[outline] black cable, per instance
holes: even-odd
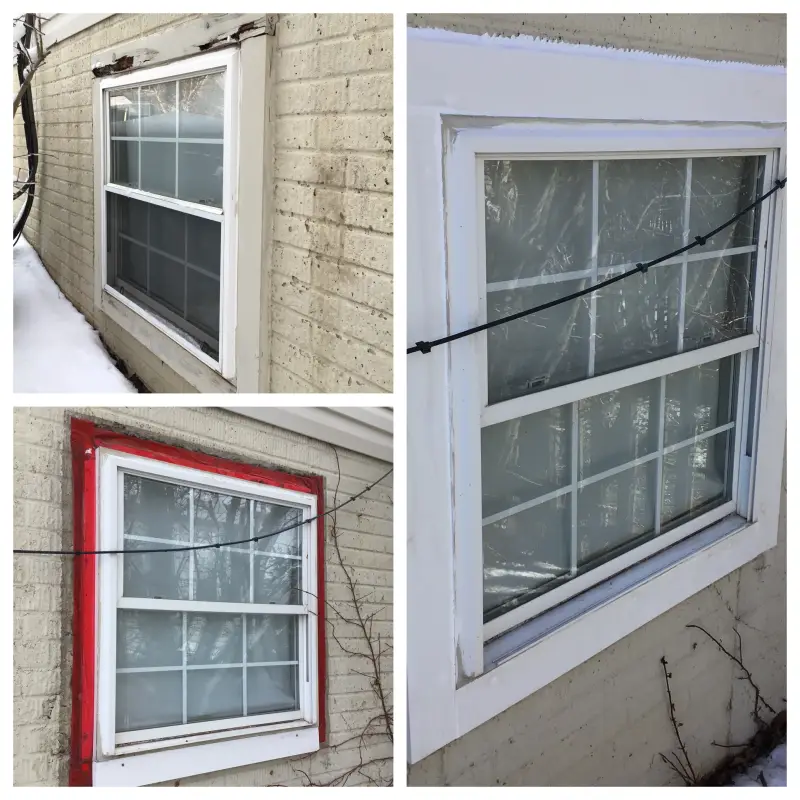
[[[14,554],[49,555],[64,555],[69,556],[110,554],[114,555],[156,553],[165,552],[171,553],[209,549],[219,549],[241,544],[246,544],[275,536],[318,520],[335,512],[358,499],[387,477],[393,472],[393,466],[379,478],[359,492],[340,504],[328,510],[309,519],[294,523],[271,533],[236,541],[222,543],[162,548],[157,548],[130,550],[88,550],[82,551],[60,550],[45,550],[13,549]]]
[[[696,236],[691,243],[661,257],[645,263],[639,263],[632,269],[608,279],[544,304],[523,310],[502,318],[489,322],[431,341],[418,341],[414,346],[407,349],[407,355],[418,352],[428,354],[432,348],[493,328],[582,297],[637,273],[646,273],[648,269],[694,248],[705,244],[707,240],[731,225],[751,210],[762,203],[773,194],[786,185],[787,178],[775,180],[775,186],[748,206],[743,209],[726,222],[703,236]]]

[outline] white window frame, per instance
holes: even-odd
[[[99,222],[100,265],[102,292],[128,308],[178,344],[199,361],[232,382],[236,375],[236,354],[235,350],[237,303],[237,215],[240,99],[239,50],[232,47],[98,80],[95,102],[102,111],[95,117],[100,121],[98,170],[95,176],[99,206],[97,210]],[[224,70],[225,99],[223,145],[223,184],[221,208],[211,207],[111,183],[108,91],[116,89],[164,81],[177,80],[194,75]],[[107,250],[107,191],[177,211],[221,221],[219,350],[217,359],[205,353],[184,334],[152,312],[108,285]]]
[[[249,499],[280,503],[302,509],[303,519],[308,521],[302,528],[302,604],[286,605],[122,598],[122,560],[114,556],[98,558],[96,627],[97,631],[95,773],[114,784],[123,774],[136,785],[159,780],[164,759],[176,754],[175,746],[216,744],[214,755],[226,764],[232,749],[256,736],[262,748],[262,756],[251,760],[261,761],[313,751],[319,748],[318,727],[319,697],[317,635],[317,559],[314,517],[318,513],[316,496],[134,455],[98,448],[98,549],[122,549],[122,473],[129,473],[204,490],[235,494]],[[123,733],[115,731],[116,637],[116,616],[118,608],[249,614],[292,614],[298,617],[298,677],[300,708],[296,711],[194,723]],[[177,756],[169,769],[180,771],[184,756]],[[201,763],[183,775],[209,770]],[[135,780],[137,766],[144,772]],[[196,748],[186,749],[190,759]],[[154,547],[162,540],[153,540]]]
[[[486,404],[485,334],[477,334],[408,358],[409,519],[425,520],[425,535],[409,535],[408,566],[410,585],[425,585],[425,593],[410,593],[408,654],[409,760],[413,763],[472,730],[680,602],[776,544],[785,418],[785,227],[783,191],[763,204],[758,269],[768,268],[768,285],[757,291],[752,335],[490,406]],[[409,146],[409,342],[432,339],[485,322],[485,277],[481,246],[484,210],[480,156],[595,158],[626,153],[630,156],[766,153],[765,192],[785,172],[785,69],[723,64],[536,41],[524,36],[511,40],[410,29],[408,50]],[[533,412],[749,350],[759,348],[753,459],[738,462],[739,489],[730,503],[653,542],[650,554],[640,548],[576,586],[584,591],[552,607],[547,594],[483,626],[482,598],[480,426]],[[527,92],[518,76],[548,75],[547,81],[530,80]],[[740,371],[739,407],[749,371]],[[749,522],[732,511],[749,509]]]

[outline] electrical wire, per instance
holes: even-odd
[[[212,544],[130,550],[44,550],[14,549],[13,554],[70,556],[93,555],[134,555],[167,552],[171,553],[212,549],[219,549],[257,541],[275,536],[313,522],[332,514],[363,496],[393,472],[393,466],[378,479],[364,487],[361,491],[336,506],[322,513],[298,523],[293,523],[274,532],[236,541]]]
[[[608,279],[544,304],[539,305],[432,341],[418,341],[414,346],[407,349],[407,356],[417,352],[427,354],[433,348],[519,319],[577,299],[638,273],[646,274],[649,268],[682,254],[698,246],[704,245],[706,241],[734,223],[751,210],[755,208],[786,185],[787,177],[775,181],[774,187],[735,215],[729,220],[703,236],[695,236],[692,242],[665,255],[645,263],[637,263],[634,268]]]

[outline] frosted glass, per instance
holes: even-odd
[[[192,670],[187,673],[187,722],[239,717],[243,715],[243,672],[241,668]]]
[[[243,660],[242,623],[242,615],[188,613],[187,618],[187,664],[191,665],[204,664],[241,664]]]
[[[296,615],[274,615],[264,616],[248,615],[247,638],[247,662],[293,661],[298,659],[297,648],[297,642],[298,632]]]
[[[283,528],[298,522],[302,519],[302,510],[271,503],[255,502],[255,511],[256,535],[267,537],[256,541],[256,547],[259,551],[280,553],[287,555],[301,555],[302,547],[302,528],[298,527],[275,535],[269,535]]]
[[[483,498],[482,516],[486,518],[566,485],[571,479],[571,415],[569,406],[564,406],[482,428],[481,435],[481,455]]]
[[[140,730],[178,724],[182,724],[182,671],[168,671],[166,672],[128,673],[116,674],[116,732],[122,732]]]
[[[286,666],[254,667],[247,668],[247,699],[248,715],[286,711],[299,710],[298,673],[298,666]]]
[[[591,256],[592,184],[592,163],[579,161],[504,161],[486,160],[484,166],[487,283],[505,281],[586,269]]]
[[[259,603],[290,604],[294,605],[302,603],[300,588],[302,572],[301,562],[297,560],[259,555],[254,558],[254,602]]]
[[[190,491],[187,487],[125,473],[123,486],[124,534],[187,542],[189,538],[189,501]]]
[[[584,479],[655,452],[658,448],[660,401],[660,380],[653,380],[579,401],[579,479]]]
[[[588,296],[578,299],[491,329],[487,333],[488,373],[488,392],[490,404],[496,403],[588,377],[589,305]],[[589,284],[582,280],[491,293],[487,295],[488,320],[492,321],[531,307],[549,302],[584,288]]]
[[[542,587],[550,581],[568,572],[570,567],[571,526],[570,521],[570,495],[566,494],[494,523],[483,527],[484,596],[483,603],[485,619],[489,619],[513,608],[515,599],[528,599],[525,595]]]
[[[666,446],[679,443],[732,421],[734,417],[733,386],[734,363],[732,358],[718,360],[666,376],[666,381],[664,442]]]
[[[640,542],[634,541],[644,534],[653,532],[655,527],[656,479],[656,462],[652,461],[637,466],[591,484],[578,491],[578,565],[583,568],[590,562],[626,550]]]
[[[726,431],[670,453],[664,456],[662,499],[662,522],[674,527],[724,502],[730,495],[729,487],[730,475],[729,463],[730,431]]]
[[[117,614],[117,668],[175,666],[182,665],[182,615],[178,612],[144,611],[118,609]]]

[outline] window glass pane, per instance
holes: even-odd
[[[111,136],[138,137],[139,133],[138,92],[138,87],[131,87],[108,92],[109,112],[110,123],[109,127]]]
[[[129,673],[118,673],[116,681],[116,732],[132,731],[178,724],[182,724],[182,671],[161,672]]]
[[[242,616],[226,614],[206,614],[188,613],[187,618],[187,665],[226,664],[243,664]]]
[[[111,141],[111,183],[135,188],[139,188],[139,141]]]
[[[487,283],[507,281],[586,269],[590,266],[592,206],[592,163],[583,161],[501,161],[485,160],[484,164]]]
[[[187,722],[239,717],[243,716],[243,672],[241,668],[192,670],[187,673]]]
[[[220,247],[221,221],[203,219],[107,192],[108,224],[108,284],[164,320],[172,327],[181,329],[192,342],[214,357],[218,354],[220,281],[210,276],[193,277],[187,276],[187,241],[189,261],[216,276],[220,275],[221,252]]]
[[[255,522],[256,536],[263,536],[256,543],[256,550],[298,556],[302,554],[302,528],[298,527],[275,535],[275,532],[302,521],[302,510],[271,503],[255,502]]]
[[[298,661],[298,634],[297,615],[276,615],[262,616],[248,615],[247,642],[247,659],[249,663],[263,662]]]
[[[589,299],[585,297],[491,329],[487,333],[488,371],[488,397],[491,404],[588,377]],[[588,281],[566,281],[560,283],[506,291],[487,293],[488,320],[492,321],[540,304],[546,303],[584,288]]]
[[[686,175],[687,159],[620,159],[599,162],[598,213],[598,266],[605,267],[653,260],[683,245]]]
[[[141,137],[146,138],[176,138],[176,85],[174,80],[160,83],[141,86]],[[143,165],[146,160],[143,157]]]
[[[483,528],[484,588],[484,619],[491,619],[530,599],[530,594],[554,579],[569,572],[571,540],[570,507],[570,494],[565,494],[489,525]]]
[[[224,72],[207,74],[180,79],[180,98],[179,137],[184,138],[223,139],[224,105]]]
[[[187,319],[194,324],[214,337],[218,337],[219,331],[219,312],[220,290],[219,280],[208,276],[193,269],[188,269],[186,273],[187,313]]]
[[[167,612],[118,609],[117,614],[117,668],[134,668],[172,666],[180,666],[182,662],[182,616],[180,612]]]
[[[195,599],[202,601],[247,603],[250,599],[250,558],[248,553],[226,547],[217,549],[198,550],[194,552],[195,564]]]
[[[647,274],[636,274],[596,292],[596,349],[595,374],[601,374],[621,369],[677,353],[680,301],[681,267],[669,265],[650,269]]]
[[[301,560],[257,555],[254,560],[254,602],[294,605],[303,603],[300,590],[302,574]]]
[[[171,197],[175,195],[176,177],[175,179],[176,148],[174,143],[141,141],[141,190]]]
[[[298,666],[284,665],[286,666],[254,667],[247,667],[247,697],[248,715],[299,710],[298,674]]]
[[[579,444],[580,450],[579,479],[587,478],[655,452],[658,448],[660,401],[660,380],[653,380],[583,400],[579,404]]]
[[[124,532],[126,536],[139,536],[188,542],[189,536],[189,498],[190,490],[186,487],[126,473],[123,480],[124,494]]]
[[[718,258],[689,263],[687,274],[687,281],[684,336],[684,349],[688,350],[710,345],[748,333],[751,327],[752,292],[751,278],[755,255],[746,254],[737,256]]]
[[[689,439],[732,421],[735,413],[733,393],[734,385],[734,366],[733,357],[724,360],[711,362],[666,376],[665,424],[664,437],[665,446],[669,446]]]
[[[178,146],[178,197],[183,200],[218,207],[222,206],[223,150],[222,144],[206,143],[192,143],[180,142]]]
[[[133,540],[125,538],[123,548],[131,553],[125,553],[123,571],[123,592],[125,596],[164,599],[189,599],[189,550],[174,553],[164,552],[147,553],[136,555],[135,551],[169,546],[151,542]]]
[[[195,507],[195,540],[200,543],[212,543],[241,541],[250,538],[250,499],[203,490],[198,490],[196,494]],[[241,546],[249,549],[249,544]]]
[[[725,502],[730,496],[729,450],[732,431],[725,431],[669,453],[664,458],[662,494],[662,522],[673,527],[689,520]]]
[[[481,440],[483,497],[482,517],[487,518],[548,493],[569,483],[571,475],[571,415],[569,405],[482,428]]]
[[[710,231],[727,221],[741,209],[753,202],[761,191],[764,161],[763,157],[748,156],[692,158],[692,171],[690,213],[690,229],[693,237]],[[706,244],[695,248],[692,253],[752,245],[756,243],[756,231],[758,220],[758,210],[754,209],[740,219],[733,225],[707,240]]]
[[[578,567],[586,567],[591,562],[614,553],[617,548],[621,552],[640,542],[634,541],[644,534],[653,532],[655,523],[656,481],[656,462],[651,461],[590,484],[578,491]]]

